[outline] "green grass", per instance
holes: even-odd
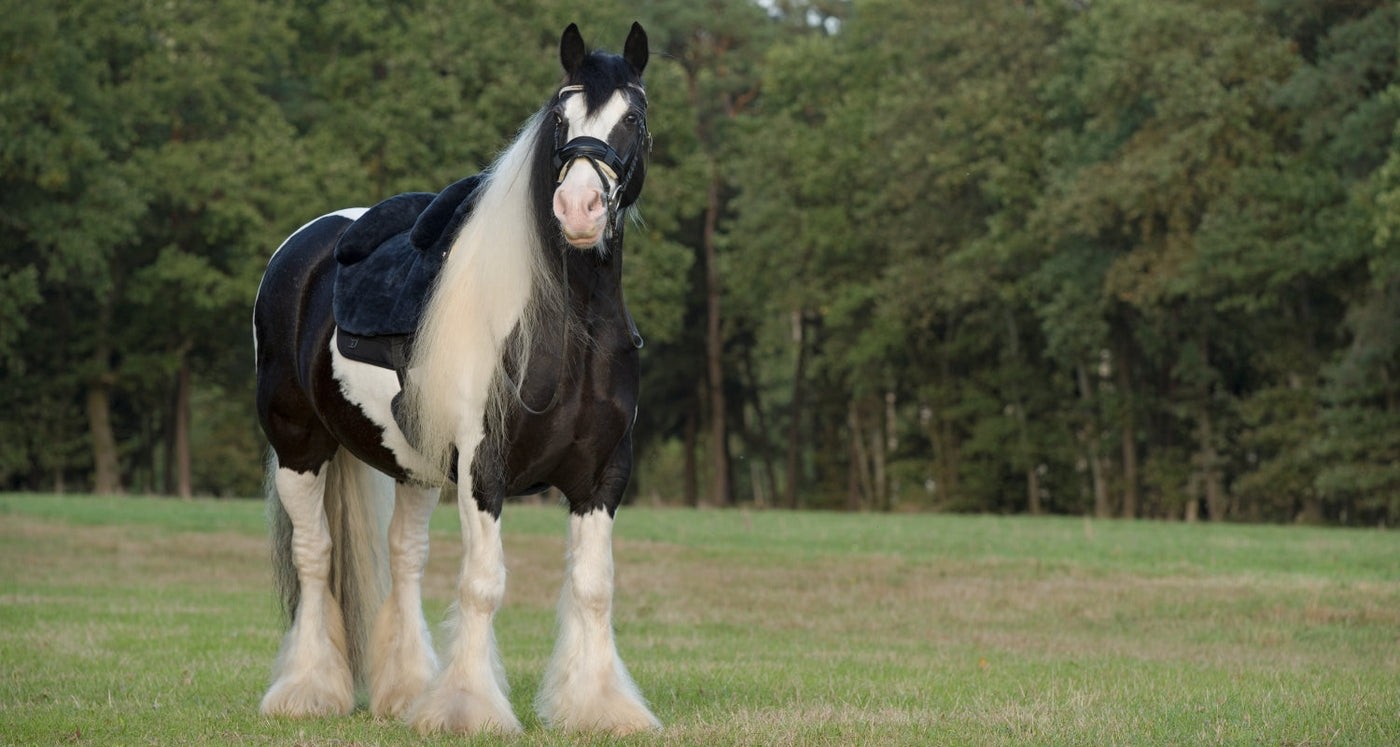
[[[518,744],[1327,744],[1400,744],[1400,537],[1383,531],[937,515],[865,515],[623,508],[617,525],[618,637],[621,653],[667,729],[659,735],[572,738],[542,729],[529,706],[551,646],[553,601],[562,577],[565,513],[553,507],[508,506],[504,523],[510,588],[496,624],[516,710],[527,727]],[[291,721],[263,718],[255,712],[280,638],[259,503],[0,495],[0,744],[489,744],[497,739],[420,738],[402,724],[377,721],[362,711],[346,718]],[[425,584],[429,621],[441,620],[455,584],[458,543],[454,508],[442,507],[434,518],[434,550]]]

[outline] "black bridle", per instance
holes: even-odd
[[[620,154],[605,141],[589,136],[581,136],[565,141],[564,121],[560,108],[565,97],[584,90],[582,86],[566,86],[560,90],[554,110],[555,144],[552,160],[556,184],[562,183],[573,165],[580,159],[587,161],[601,180],[605,207],[608,213],[605,237],[610,242],[619,230],[623,210],[631,204],[620,204],[638,170],[642,158],[650,147],[651,140],[643,110],[636,135],[624,153]],[[539,409],[533,407],[524,399],[524,377],[518,379],[503,369],[502,374],[523,411],[534,416],[546,415],[560,403],[563,390],[562,379],[556,380],[555,389],[549,401]],[[634,348],[639,349],[645,345],[635,322],[622,299],[619,285],[618,305]],[[563,357],[570,343],[570,316],[565,314],[558,349]],[[561,274],[566,300],[569,292],[569,252],[560,252]]]
[[[562,183],[575,162],[580,159],[586,160],[598,176],[603,186],[603,199],[608,216],[605,239],[612,240],[620,226],[622,212],[628,205],[619,204],[634,176],[645,150],[649,149],[650,137],[644,112],[641,117],[636,135],[624,153],[620,154],[604,140],[588,136],[582,136],[564,141],[563,117],[556,113],[553,165],[556,175],[556,184]],[[567,86],[560,90],[558,97],[560,104],[567,95],[584,91],[582,86]]]

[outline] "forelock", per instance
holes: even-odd
[[[581,86],[585,96],[585,102],[590,113],[596,111],[607,103],[614,92],[631,84],[640,85],[640,80],[630,64],[621,57],[613,54],[594,52],[586,58],[568,84]]]

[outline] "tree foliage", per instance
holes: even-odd
[[[435,190],[486,165],[557,79],[557,30],[576,20],[600,43],[635,17],[648,27],[656,55],[648,74],[655,142],[640,223],[628,227],[628,299],[647,339],[637,494],[678,501],[821,507],[1053,512],[1210,519],[1395,523],[1400,510],[1400,12],[1391,3],[1284,0],[931,3],[895,0],[645,2],[468,4],[326,0],[306,4],[75,2],[52,7],[0,0],[0,406],[0,486],[248,494],[257,490],[261,445],[251,414],[251,352],[245,324],[262,265],[283,236],[317,214],[406,191]]]

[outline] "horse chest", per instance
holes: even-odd
[[[629,348],[615,353],[595,351],[577,368],[581,373],[560,390],[558,399],[548,406],[536,409],[529,405],[549,401],[548,387],[539,386],[536,379],[530,381],[529,395],[524,407],[518,407],[511,419],[505,468],[511,492],[523,491],[540,483],[554,484],[567,492],[573,487],[592,484],[604,470],[616,462],[619,449],[629,436],[636,412],[639,374],[636,350]]]

